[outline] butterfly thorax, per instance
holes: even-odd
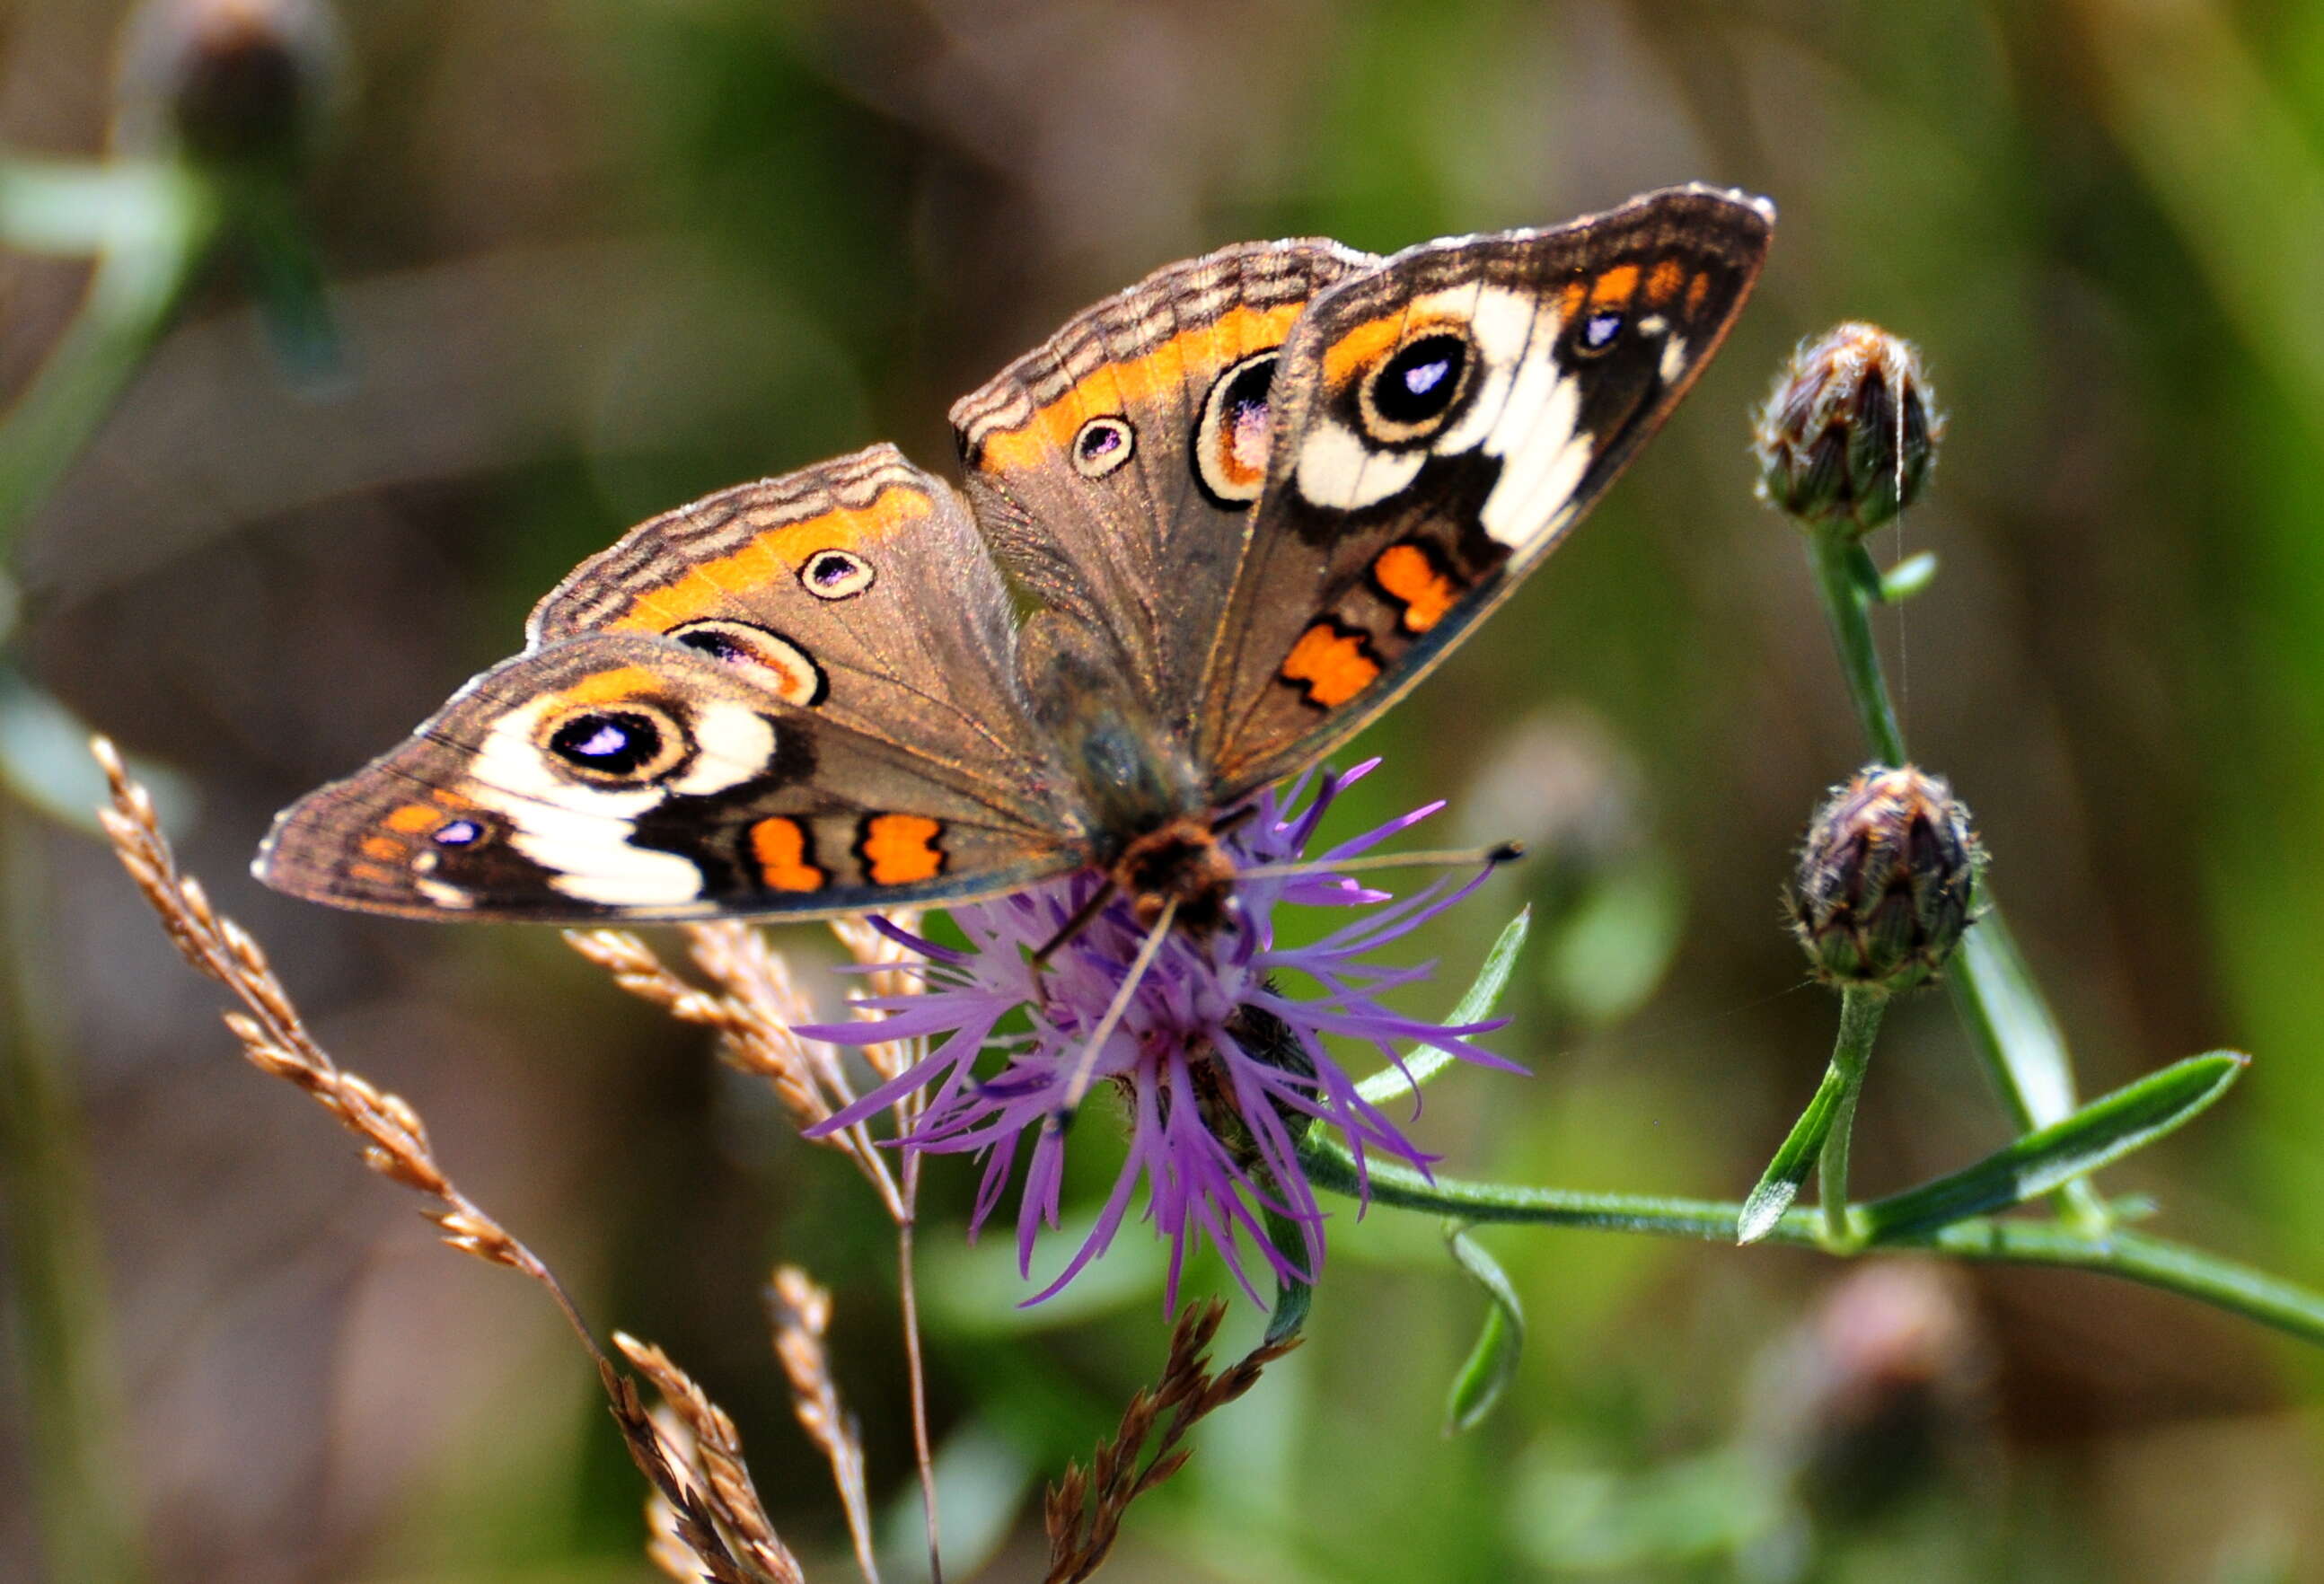
[[[1224,921],[1236,869],[1218,839],[1205,781],[1182,733],[1156,719],[1120,666],[1065,622],[1036,620],[1028,628],[1027,688],[1086,811],[1093,861],[1130,901],[1141,922],[1151,923],[1172,902],[1179,926],[1205,934]]]
[[[1093,861],[1131,902],[1139,921],[1149,924],[1175,901],[1179,926],[1204,934],[1222,924],[1236,870],[1221,846],[1190,759],[1183,748],[1142,714],[1095,695],[1084,695],[1059,723],[1061,745],[1091,815]]]

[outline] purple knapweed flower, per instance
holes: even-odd
[[[1374,759],[1342,775],[1304,776],[1284,794],[1262,793],[1255,814],[1221,839],[1236,863],[1238,916],[1208,939],[1171,932],[1093,1064],[1095,1080],[1120,1091],[1129,1110],[1130,1152],[1093,1230],[1059,1276],[1028,1303],[1052,1296],[1111,1243],[1141,1179],[1148,1184],[1148,1217],[1173,1244],[1165,1305],[1173,1307],[1189,1243],[1207,1237],[1255,1300],[1239,1245],[1245,1234],[1277,1277],[1312,1283],[1323,1257],[1323,1212],[1298,1162],[1297,1141],[1311,1125],[1337,1129],[1361,1166],[1373,1149],[1425,1172],[1434,1160],[1368,1100],[1323,1043],[1326,1034],[1370,1045],[1391,1064],[1414,1042],[1492,1067],[1524,1071],[1469,1042],[1505,1020],[1447,1027],[1390,1011],[1379,995],[1426,977],[1430,967],[1385,968],[1366,959],[1467,898],[1486,877],[1439,881],[1404,900],[1332,874],[1268,876],[1264,867],[1299,861],[1336,795],[1379,763]],[[1019,1266],[1028,1275],[1039,1226],[1058,1226],[1065,1131],[1060,1125],[1087,1044],[1121,986],[1146,935],[1124,900],[1113,902],[1037,971],[1029,956],[1090,898],[1101,879],[1088,871],[994,901],[951,910],[971,946],[956,951],[886,925],[887,932],[920,955],[925,994],[862,999],[885,1020],[799,1029],[807,1036],[853,1045],[923,1036],[937,1039],[928,1056],[825,1122],[816,1132],[851,1126],[917,1090],[931,1091],[917,1125],[897,1143],[922,1153],[979,1153],[986,1160],[971,1236],[1000,1203],[1024,1140],[1033,1138],[1018,1216]],[[1361,909],[1351,922],[1305,947],[1277,946],[1275,912],[1283,905]],[[1438,801],[1321,853],[1323,862],[1353,858],[1442,808]],[[1301,1248],[1286,1249],[1266,1228],[1266,1209],[1297,1226]],[[1001,1070],[980,1080],[975,1070],[987,1048],[1005,1054]],[[1021,1006],[1030,1027],[1003,1035],[995,1032]],[[1321,990],[1301,999],[1286,992],[1294,978]]]

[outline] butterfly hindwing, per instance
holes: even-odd
[[[1224,606],[1250,511],[1264,482],[1270,388],[1276,352],[1316,292],[1378,261],[1325,240],[1245,244],[1167,267],[1083,313],[953,408],[952,419],[978,519],[1003,562],[1047,607],[1052,619],[1081,630],[1074,647],[1107,656],[1158,727],[1191,742],[1204,665]]]
[[[1003,891],[1085,861],[1082,852],[965,778],[892,741],[857,732],[785,697],[754,668],[724,662],[661,636],[604,632],[556,640],[479,676],[401,745],[352,777],[312,792],[281,816],[255,866],[260,879],[290,893],[371,911],[565,921],[696,918],[737,913],[778,916],[847,912]]]
[[[1761,200],[1694,187],[1666,190],[1558,228],[1425,244],[1319,294],[1281,352],[1269,468],[1208,674],[1201,745],[1219,806],[1312,761],[1395,701],[1547,555],[1665,418],[1724,336],[1754,282],[1772,230],[1772,207]]]

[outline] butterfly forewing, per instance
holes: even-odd
[[[1269,468],[1208,674],[1201,742],[1220,806],[1314,760],[1402,695],[1549,553],[1665,418],[1724,336],[1756,278],[1771,232],[1772,207],[1740,195],[1689,188],[1653,195],[1558,229],[1425,244],[1321,293],[1282,350]]]

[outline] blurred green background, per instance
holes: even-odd
[[[1693,397],[1558,560],[1361,747],[1388,756],[1339,829],[1443,795],[1463,831],[1537,847],[1435,937],[1440,1013],[1520,903],[1538,916],[1499,1045],[1536,1075],[1448,1077],[1416,1128],[1463,1175],[1732,1198],[1748,1186],[1820,1073],[1835,1014],[1779,927],[1775,892],[1812,804],[1862,752],[1793,531],[1752,500],[1747,417],[1795,337],[1857,316],[1916,339],[1953,420],[1932,498],[1874,548],[1941,555],[1936,587],[1883,622],[1910,739],[1976,809],[2020,935],[2059,1003],[2092,1092],[2210,1045],[2249,1048],[2257,1064],[2223,1108],[2107,1180],[2163,1199],[2164,1229],[2315,1283],[2324,1271],[2324,9],[2306,0],[1938,4],[950,0],[364,0],[344,13],[348,92],[305,195],[346,351],[336,380],[287,380],[231,267],[210,270],[115,413],[23,533],[23,652],[42,686],[198,791],[186,859],[268,944],[336,1055],[420,1107],[462,1183],[557,1265],[593,1319],[662,1342],[737,1416],[775,1517],[822,1581],[849,1575],[835,1502],[790,1416],[756,1296],[774,1260],[801,1262],[837,1290],[836,1363],[915,1570],[887,1228],[844,1165],[788,1138],[770,1102],[539,932],[362,921],[262,893],[243,870],[274,807],[390,744],[468,674],[512,649],[531,601],[630,522],[702,492],[887,437],[942,467],[947,403],[1086,303],[1163,262],[1243,237],[1321,232],[1367,248],[1560,218],[1686,179],[1766,192],[1783,215],[1760,293]],[[2324,1476],[2312,1354],[2183,1302],[2089,1276],[1881,1266],[1570,1232],[1490,1232],[1533,1322],[1513,1395],[1473,1433],[1441,1438],[1443,1394],[1482,1312],[1425,1219],[1342,1216],[1306,1347],[1206,1430],[1190,1472],[1133,1517],[1113,1579],[2324,1579]],[[17,820],[29,968],[80,1091],[123,1441],[110,1471],[156,1580],[642,1579],[636,1482],[586,1369],[536,1291],[454,1257],[301,1098],[248,1072],[108,853],[84,833]],[[929,1170],[929,1348],[959,1575],[1038,1577],[1038,1485],[1102,1433],[1162,1353],[1157,1251],[1139,1228],[1066,1299],[1027,1313],[1003,1247],[959,1249],[970,1167]],[[1856,1175],[1876,1193],[1963,1162],[2006,1134],[1941,996],[1895,1013],[1867,1095]],[[18,152],[91,156],[106,146],[122,6],[110,0],[15,0],[0,14],[0,132]],[[18,391],[57,344],[88,283],[85,265],[0,259],[0,382]],[[42,1577],[22,1369],[0,1375],[0,1577]],[[1112,1144],[1087,1128],[1078,1192],[1093,1202]]]

